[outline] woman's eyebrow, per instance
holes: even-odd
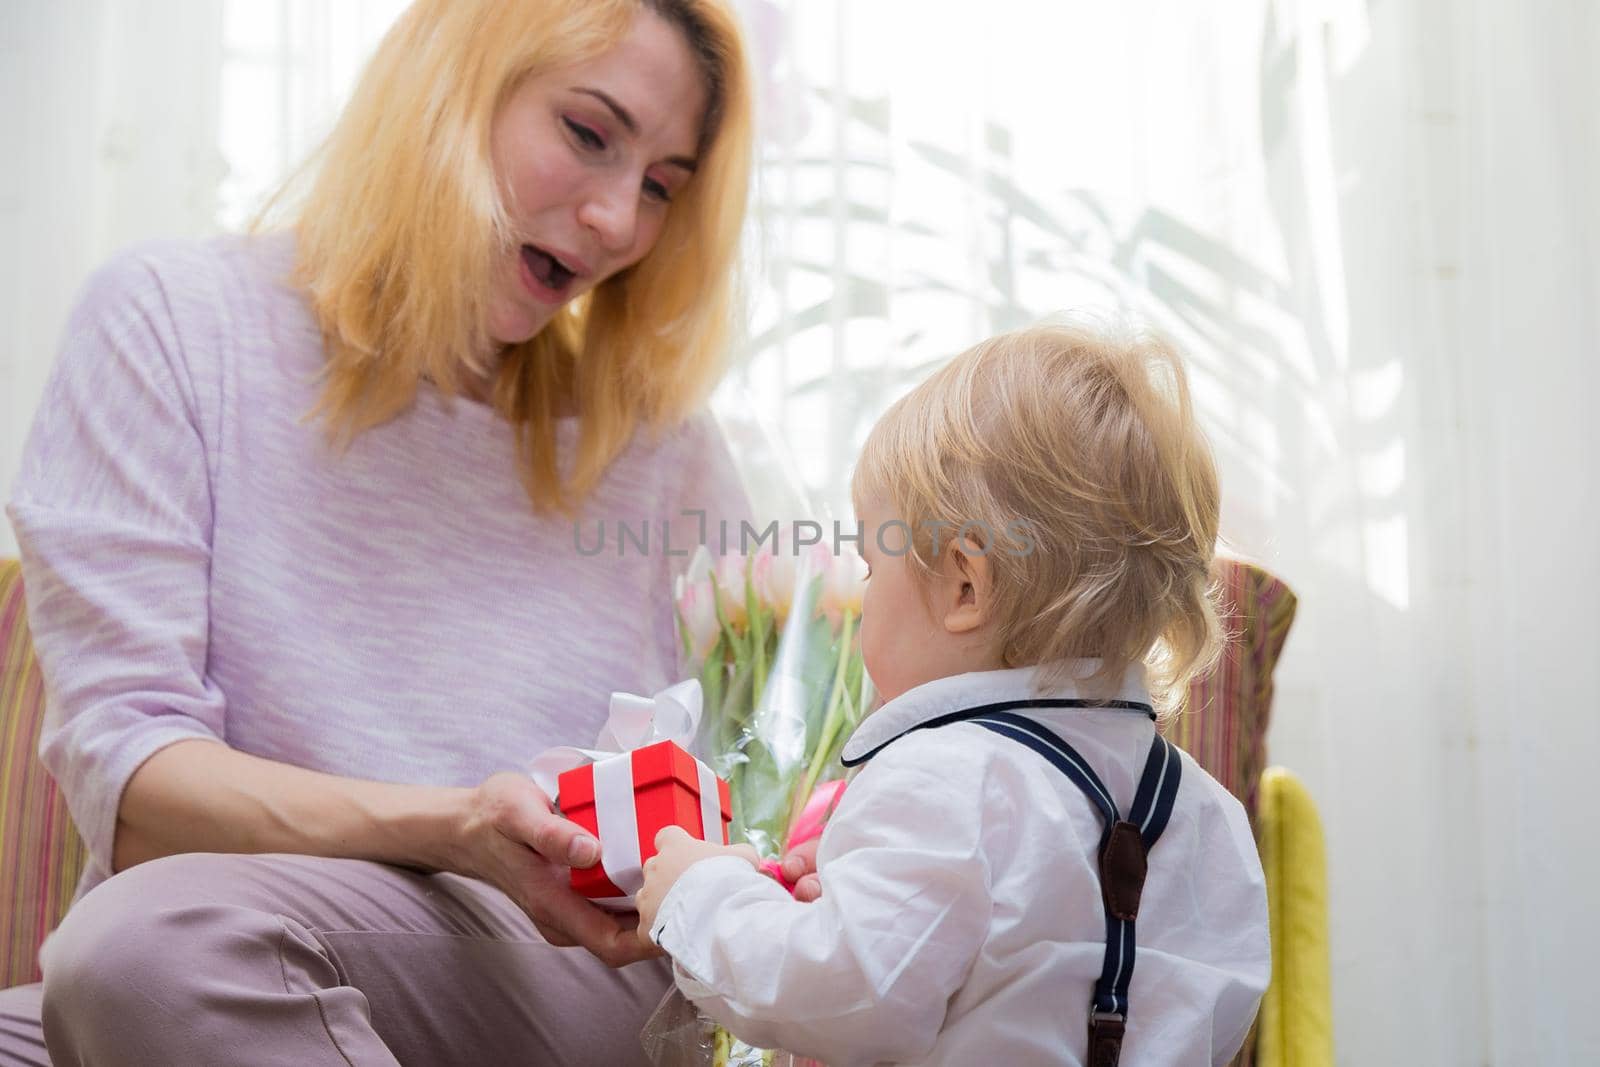
[[[610,109],[616,118],[632,136],[638,137],[639,132],[638,124],[629,111],[625,108],[613,97],[601,90],[593,88],[577,87],[575,91],[598,99]]]
[[[638,137],[640,130],[637,122],[629,111],[609,94],[599,89],[587,87],[578,87],[573,91],[596,98],[611,111],[617,120],[631,136]],[[664,162],[678,167],[692,174],[697,170],[697,163],[693,158],[676,155],[667,158]]]

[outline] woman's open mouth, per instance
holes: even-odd
[[[559,303],[568,299],[572,282],[582,271],[582,265],[568,263],[554,254],[531,244],[525,244],[519,249],[524,283],[535,297],[547,302]]]

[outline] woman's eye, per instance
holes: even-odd
[[[664,184],[654,179],[647,177],[642,184],[647,196],[657,201],[665,203],[671,201],[671,194]]]
[[[605,141],[596,130],[569,118],[563,118],[563,122],[572,134],[584,147],[594,150],[600,150],[605,148]]]

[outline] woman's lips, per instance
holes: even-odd
[[[570,297],[574,281],[587,270],[583,264],[530,244],[523,244],[519,251],[522,278],[525,286],[536,298],[548,303],[562,303]]]

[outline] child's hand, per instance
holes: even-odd
[[[813,902],[823,894],[817,870],[817,854],[820,842],[818,837],[796,846],[782,859],[781,868],[785,881],[794,886],[793,895],[796,900],[803,902]]]
[[[649,936],[662,901],[675,883],[690,866],[702,860],[719,856],[734,856],[749,862],[753,868],[759,867],[759,856],[751,846],[742,844],[730,846],[717,845],[695,839],[679,826],[666,826],[657,834],[655,842],[658,852],[643,865],[644,885],[635,895],[635,905],[639,914],[637,937],[649,947],[655,947]]]

